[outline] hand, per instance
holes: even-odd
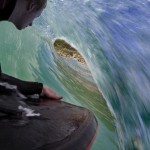
[[[45,85],[43,85],[43,88],[41,93],[40,96],[52,99],[57,100],[59,100],[63,98],[64,97],[59,96],[51,89],[49,87]]]

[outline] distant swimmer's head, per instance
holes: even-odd
[[[43,10],[46,6],[47,0],[1,0],[0,4],[1,3],[2,3],[0,9],[0,20],[7,20],[13,23],[17,28],[21,30],[22,29],[30,25],[32,25],[33,20],[41,15],[41,14]]]

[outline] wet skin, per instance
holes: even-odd
[[[27,26],[31,26],[34,19],[40,16],[42,12],[46,6],[47,1],[45,0],[42,1],[44,2],[39,5],[35,0],[17,0],[17,2],[13,12],[12,13],[9,18],[8,21],[12,22],[19,30],[26,28]]]

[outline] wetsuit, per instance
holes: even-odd
[[[10,76],[3,73],[2,72],[0,68],[0,82],[6,82],[12,85],[16,85],[18,89],[22,94],[27,95],[39,94],[41,93],[43,88],[43,84],[42,83],[34,82],[23,81]]]

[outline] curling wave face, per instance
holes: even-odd
[[[45,13],[46,18],[43,13],[43,20],[45,20],[45,24],[42,24],[47,33],[52,34],[51,38],[63,37],[78,48],[83,55],[91,71],[99,89],[103,94],[111,111],[117,119],[116,124],[120,141],[120,149],[131,149],[135,148],[140,149],[148,149],[150,141],[149,119],[150,91],[149,93],[150,88],[149,84],[150,82],[149,61],[150,55],[149,51],[150,45],[150,34],[149,29],[150,23],[148,19],[150,17],[150,13],[149,9],[150,3],[149,1],[141,1],[137,0],[133,2],[129,1],[110,1],[96,0],[90,1],[59,1],[56,0],[49,2],[48,9]]]
[[[39,19],[38,18],[33,26],[37,29],[36,31],[31,28],[18,32],[10,25],[6,23],[1,24],[1,31],[0,38],[4,39],[0,46],[2,46],[0,58],[4,66],[4,71],[23,79],[28,79],[47,83],[59,92],[60,94],[65,95],[65,100],[72,103],[92,108],[97,115],[101,125],[100,132],[93,148],[95,150],[99,150],[99,147],[104,150],[109,148],[118,149],[118,145],[113,120],[109,112],[102,99],[94,93],[91,93],[92,96],[86,96],[87,90],[83,88],[81,82],[78,82],[71,76],[72,72],[66,61],[60,59],[55,53],[53,47],[53,40],[56,38],[62,38],[78,49],[86,61],[96,83],[99,89],[102,93],[112,113],[116,119],[115,126],[116,124],[119,141],[119,149],[131,149],[135,148],[140,149],[149,149],[150,137],[149,122],[150,88],[149,84],[150,82],[149,61],[150,55],[149,51],[150,43],[150,34],[149,29],[150,23],[148,19],[150,17],[150,13],[149,9],[150,3],[149,1],[141,1],[137,0],[133,2],[129,1],[111,1],[111,2],[95,0],[73,1],[66,0],[66,1],[53,0],[48,2],[47,8]],[[71,62],[77,72],[79,72],[75,62]],[[6,28],[9,33],[9,36],[5,34]],[[13,38],[15,34],[17,38]],[[7,58],[7,62],[4,60]],[[78,77],[78,73],[75,75]]]

